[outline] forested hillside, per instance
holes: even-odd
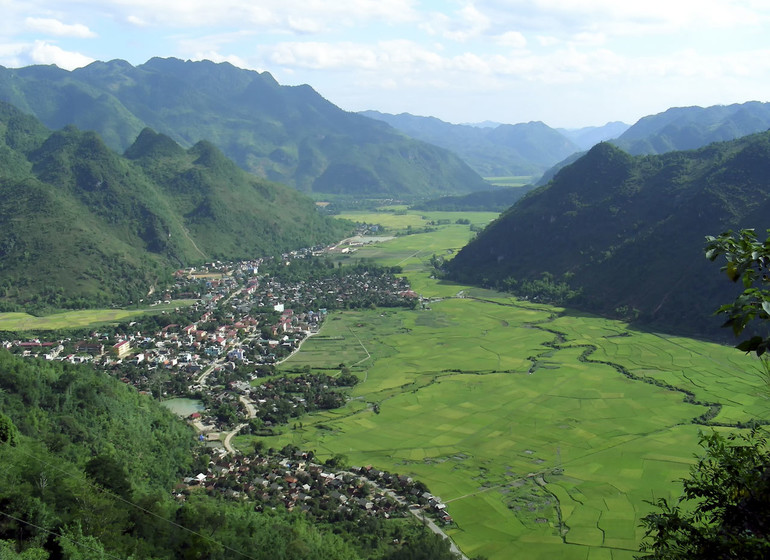
[[[382,123],[339,109],[306,85],[291,87],[279,85],[270,74],[239,69],[227,63],[196,62],[156,58],[135,67],[124,61],[97,62],[70,72],[51,66],[34,66],[18,69],[0,68],[0,98],[37,117],[47,126],[56,130],[70,124],[100,133],[108,147],[123,152],[146,126],[167,135],[186,148],[202,141],[211,142],[242,168],[267,179],[288,184],[302,191],[376,197],[394,196],[413,197],[472,192],[489,186],[455,155],[443,149],[407,137]]]
[[[208,456],[191,429],[154,401],[101,372],[82,366],[17,358],[0,349],[0,557],[4,560],[78,560],[102,558],[165,559],[246,559],[257,560],[325,558],[338,560],[422,558],[428,560],[450,560],[447,543],[416,525],[388,525],[375,518],[355,525],[342,520],[334,526],[314,524],[311,517],[281,508],[263,513],[255,512],[253,503],[223,499],[219,493],[210,494],[203,489],[180,501],[171,494],[176,482],[209,469]],[[393,534],[402,538],[394,545]]]
[[[733,300],[739,287],[724,284],[704,257],[704,237],[732,229],[751,227],[763,232],[770,224],[770,133],[763,133],[689,152],[672,152],[658,156],[634,157],[607,143],[597,145],[582,158],[558,172],[549,184],[529,194],[483,231],[448,264],[451,278],[500,287],[531,297],[561,301],[588,311],[626,318],[676,332],[713,336],[722,321],[712,315],[718,303]]]
[[[0,104],[0,301],[6,307],[19,304],[83,307],[142,298],[158,280],[174,269],[197,262],[249,258],[339,240],[348,230],[345,224],[319,215],[312,201],[291,188],[261,180],[241,170],[210,143],[200,142],[186,151],[167,137],[145,129],[123,157],[109,149],[96,134],[69,127],[51,133],[35,119],[6,104]]]
[[[720,105],[705,107],[675,107],[661,113],[644,117],[612,142],[632,154],[661,154],[671,151],[696,149],[714,142],[731,140],[754,133],[766,131],[770,128],[770,103],[754,102],[740,104]]]

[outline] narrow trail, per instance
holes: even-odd
[[[359,365],[367,360],[371,359],[371,355],[361,340],[355,332],[351,329],[349,329],[351,333],[356,339],[364,351],[366,353],[367,357],[360,360],[352,365]],[[364,383],[368,377],[368,370],[365,374]]]
[[[308,333],[306,337],[301,340],[297,346],[289,355],[275,363],[276,366],[282,364],[299,352],[303,344],[307,340],[312,336],[318,334],[318,331]]]
[[[182,226],[181,228],[184,235],[186,239],[190,242],[193,247],[204,259],[208,259],[208,256],[198,247],[194,241],[190,236],[188,231],[187,228],[186,228]]]
[[[449,541],[451,552],[459,556],[463,560],[469,560],[469,558],[465,555],[448,535],[430,518],[425,516],[422,510],[410,508],[410,512],[434,533]]]

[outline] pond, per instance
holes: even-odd
[[[176,414],[185,418],[195,412],[202,412],[205,408],[202,402],[196,399],[182,398],[173,398],[161,402],[161,404]]]

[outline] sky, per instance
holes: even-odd
[[[0,0],[0,65],[11,68],[50,63],[71,71],[97,60],[123,59],[136,66],[155,56],[220,62],[271,74],[284,85],[309,84],[329,101],[348,111],[372,110],[430,116],[454,123],[542,121],[553,127],[575,128],[621,121],[629,124],[672,107],[703,106],[770,100],[770,3],[765,0],[428,0]]]

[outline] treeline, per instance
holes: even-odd
[[[101,558],[164,559],[287,559],[326,558],[339,560],[418,558],[442,560],[452,558],[446,542],[418,525],[372,520],[362,524],[318,525],[303,515],[280,508],[263,513],[254,511],[253,503],[226,500],[201,490],[180,503],[172,497],[171,488],[183,477],[209,469],[206,455],[198,451],[197,437],[186,424],[142,394],[104,374],[85,367],[58,362],[24,360],[0,350],[0,556],[4,560],[81,560]]]
[[[411,209],[426,211],[478,211],[501,212],[510,207],[529,192],[534,189],[535,185],[526,185],[521,187],[504,187],[491,190],[475,192],[465,195],[440,197],[413,205]]]
[[[351,273],[357,274],[368,273],[374,277],[391,276],[402,273],[403,269],[399,266],[390,267],[378,265],[365,259],[361,259],[353,263],[343,265],[342,261],[335,264],[329,257],[312,257],[303,259],[293,259],[287,266],[279,259],[274,259],[262,265],[259,271],[284,282],[292,282],[317,280],[344,276]]]

